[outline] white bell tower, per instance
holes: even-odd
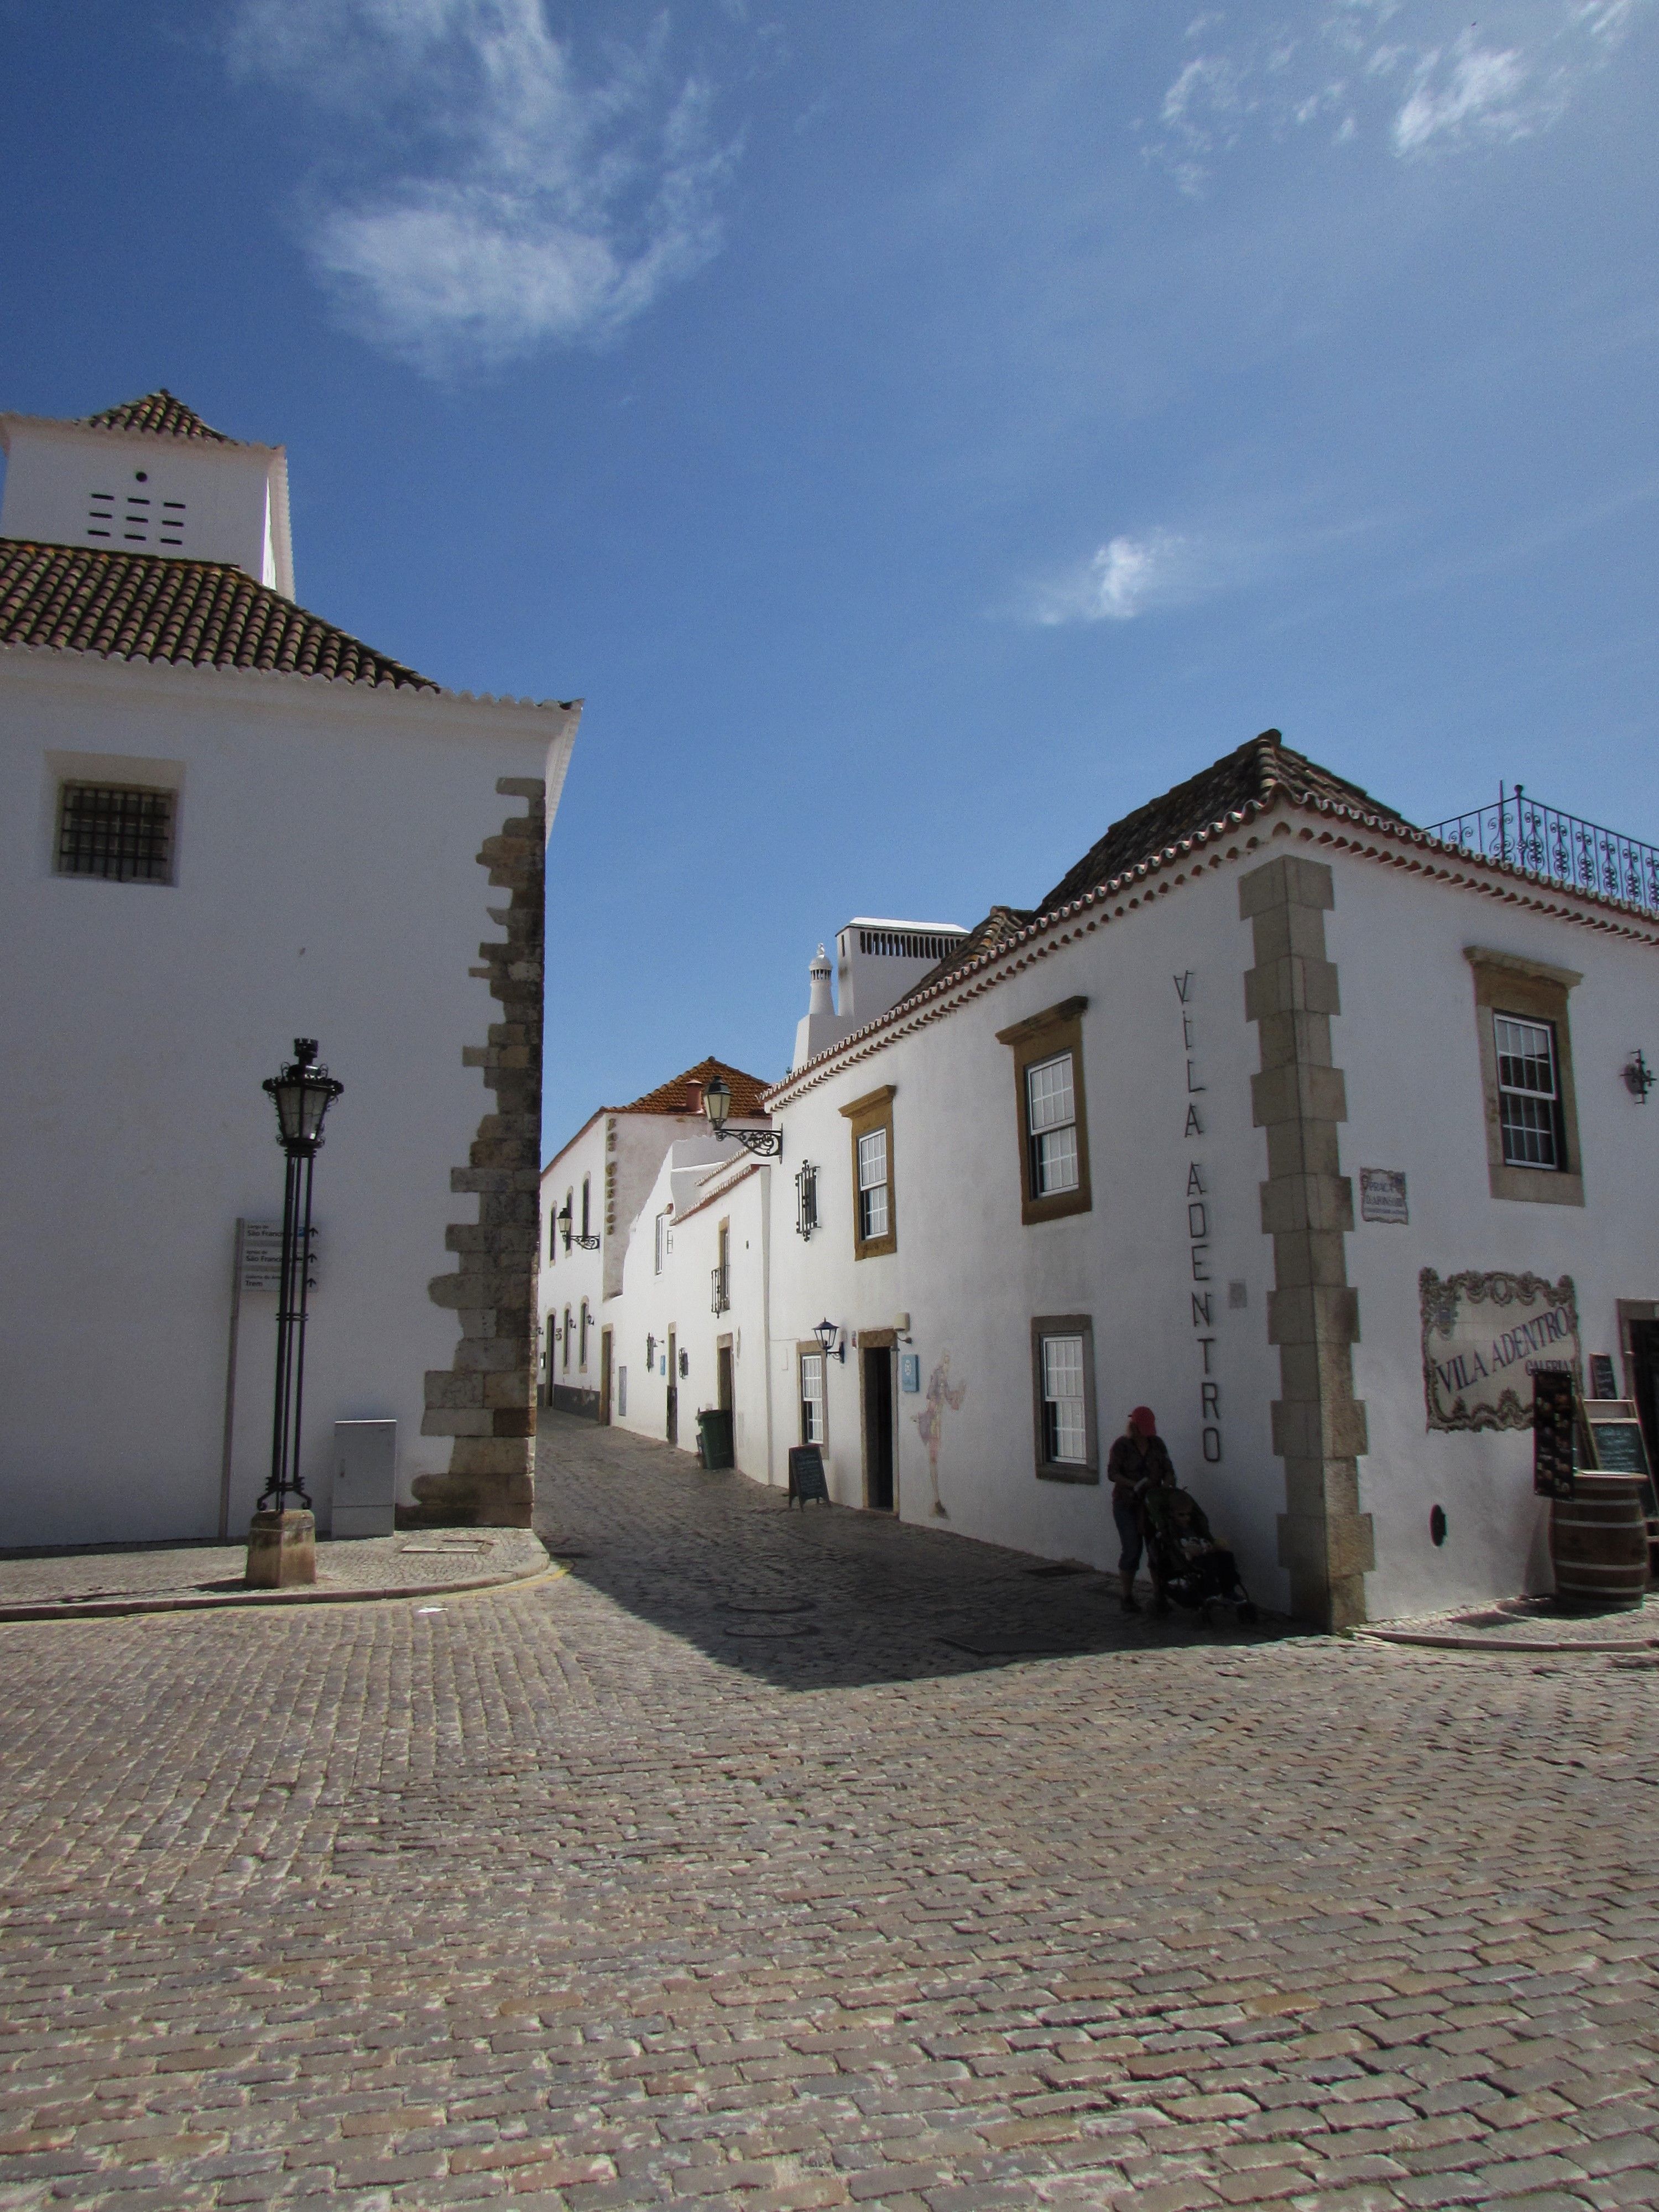
[[[230,564],[291,599],[295,594],[285,449],[234,441],[216,433],[172,394],[161,391],[86,420],[62,421],[0,413],[0,447],[8,455],[3,502],[0,504],[0,537],[132,554]]]

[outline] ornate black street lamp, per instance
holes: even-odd
[[[781,1152],[781,1132],[778,1130],[755,1131],[727,1127],[732,1099],[730,1086],[716,1073],[704,1086],[702,1101],[704,1112],[716,1139],[734,1138],[748,1151],[760,1157],[780,1158]]]
[[[259,1512],[284,1513],[292,1497],[307,1511],[312,1504],[300,1474],[304,1364],[312,1227],[313,1177],[326,1110],[345,1087],[317,1062],[317,1040],[295,1039],[295,1060],[262,1086],[275,1105],[286,1165],[276,1346],[271,1474],[258,1503]]]
[[[835,1357],[844,1365],[846,1356],[845,1342],[836,1343],[841,1333],[839,1327],[826,1317],[813,1330],[813,1334],[819,1345],[825,1358]]]

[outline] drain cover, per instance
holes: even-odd
[[[814,1601],[810,1600],[796,1600],[773,1603],[721,1601],[718,1609],[744,1616],[778,1616],[799,1614],[814,1610]]]
[[[786,1620],[769,1622],[750,1620],[725,1624],[724,1632],[727,1637],[739,1638],[793,1638],[817,1636],[817,1627],[810,1623]]]

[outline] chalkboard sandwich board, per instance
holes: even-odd
[[[788,1504],[804,1504],[815,1498],[826,1504],[830,1503],[820,1446],[814,1444],[790,1448],[788,1451]]]
[[[1583,1407],[1596,1470],[1636,1476],[1641,1480],[1644,1511],[1650,1524],[1659,1518],[1659,1500],[1656,1500],[1652,1474],[1635,1404],[1630,1400],[1587,1401]]]

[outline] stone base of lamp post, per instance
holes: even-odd
[[[272,1589],[313,1583],[317,1581],[314,1514],[307,1510],[255,1512],[250,1525],[246,1585],[252,1589]]]

